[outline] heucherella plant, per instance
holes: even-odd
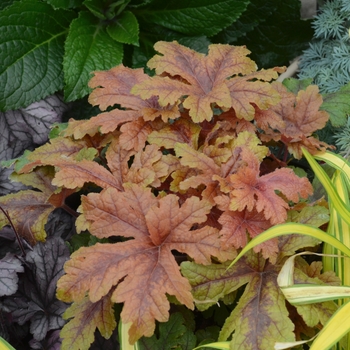
[[[94,239],[77,246],[64,266],[65,273],[57,283],[57,297],[61,302],[70,303],[63,316],[67,321],[60,333],[63,349],[88,349],[93,341],[95,329],[105,338],[111,337],[119,322],[120,340],[126,346],[158,349],[171,340],[164,335],[172,329],[176,330],[171,339],[173,347],[195,348],[204,344],[185,324],[184,309],[203,311],[218,303],[225,303],[230,308],[220,333],[215,335],[224,344],[231,336],[230,347],[244,349],[271,349],[275,341],[288,342],[300,339],[294,330],[301,316],[308,314],[309,310],[300,311],[301,315],[293,314],[276,280],[284,262],[298,250],[319,244],[318,232],[322,232],[333,243],[339,241],[317,228],[329,222],[328,209],[320,202],[307,202],[314,189],[302,170],[286,166],[288,161],[301,159],[303,147],[313,154],[332,147],[312,136],[315,130],[323,128],[330,116],[321,107],[323,102],[317,87],[311,85],[294,93],[275,80],[284,68],[258,69],[245,47],[216,44],[210,45],[207,56],[176,43],[161,41],[154,46],[157,53],[147,64],[156,74],[150,77],[141,69],[131,69],[121,65],[106,71],[96,71],[90,82],[90,103],[99,106],[103,112],[88,120],[72,120],[52,131],[50,142],[14,161],[15,172],[11,177],[33,188],[0,198],[0,204],[6,211],[18,233],[34,246],[46,239],[44,226],[51,212],[59,207],[74,213],[65,200],[73,194],[80,199],[77,210],[76,229],[82,236],[87,233]],[[295,234],[306,223],[314,233],[312,237],[287,236],[262,243],[230,269],[230,263],[252,238],[258,239],[263,231],[277,229],[288,220]],[[324,280],[325,286],[330,283],[315,265],[300,261],[298,266],[299,282]],[[334,302],[318,305],[319,314],[312,328],[324,324],[338,307]],[[0,227],[7,224],[6,216],[0,215]],[[339,280],[331,272],[334,284]],[[309,325],[305,332],[315,332]]]

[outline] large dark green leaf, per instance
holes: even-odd
[[[252,30],[231,44],[238,45],[246,45],[248,49],[253,52],[250,56],[259,66],[267,68],[275,66],[288,65],[290,61],[302,53],[302,50],[307,48],[309,42],[313,35],[313,31],[311,27],[311,21],[300,19],[300,0],[289,0],[285,1],[275,1],[276,7],[272,14],[267,16],[260,14],[265,17],[265,21],[261,23]]]
[[[180,32],[187,35],[200,35],[213,36],[237,19],[247,7],[249,0],[194,0],[190,1],[186,0],[157,0],[151,3],[149,7],[135,11],[136,16],[141,16],[146,22],[158,24],[172,30]]]
[[[90,13],[86,11],[82,11],[77,19],[73,20],[65,45],[65,54],[63,64],[66,87],[64,92],[66,101],[72,101],[83,97],[89,93],[88,82],[92,77],[91,73],[96,70],[107,70],[121,63],[123,55],[123,45],[112,39],[96,18]]]
[[[247,8],[238,19],[226,28],[215,37],[214,41],[220,43],[231,43],[233,42],[255,28],[261,23],[265,21],[276,9],[278,5],[275,0],[251,0]]]
[[[21,2],[17,2],[0,12],[0,110],[11,110],[27,106],[31,103],[39,100],[55,92],[63,87],[62,61],[64,49],[64,41],[67,34],[70,21],[74,18],[74,13],[63,10],[55,10],[48,4],[32,0],[25,0]]]

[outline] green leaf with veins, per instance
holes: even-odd
[[[56,92],[63,87],[62,61],[64,52],[64,42],[71,21],[75,16],[74,12],[62,10],[55,10],[48,4],[32,0],[25,0],[14,3],[0,12],[0,110],[4,111],[17,109],[28,105]]]
[[[193,349],[196,345],[196,337],[190,330],[186,328],[185,324],[185,320],[183,316],[180,312],[176,312],[170,316],[169,321],[159,324],[159,335],[158,339],[155,334],[151,337],[142,337],[138,342],[139,346],[141,350],[152,349],[164,349],[162,350],[181,349],[188,350]]]
[[[134,45],[139,46],[139,27],[138,22],[136,18],[131,11],[123,11],[121,15],[114,20],[113,23],[107,26],[107,33],[115,40],[122,43],[126,44],[130,44]]]
[[[63,9],[76,8],[82,5],[83,0],[44,0],[48,3],[53,6],[53,8],[57,9],[61,8]]]
[[[275,0],[251,0],[246,9],[238,19],[229,26],[215,36],[213,40],[218,43],[232,43],[240,37],[245,35],[266,20],[266,18],[272,14],[276,10],[277,5]],[[265,14],[262,16],[261,14]]]
[[[92,77],[91,73],[96,70],[107,70],[121,63],[123,56],[123,48],[122,44],[117,42],[111,38],[99,22],[99,20],[90,13],[86,11],[82,11],[77,19],[72,22],[69,34],[65,44],[65,54],[63,64],[66,84],[64,92],[66,101],[72,101],[83,97],[91,91],[88,86],[88,82]]]
[[[259,68],[268,68],[279,65],[289,65],[290,61],[302,53],[302,51],[308,47],[308,44],[313,35],[313,31],[311,27],[311,20],[300,20],[300,0],[291,0],[287,1],[275,1],[276,7],[272,14],[265,17],[265,21],[261,23],[244,36],[241,37],[236,41],[230,43],[234,45],[246,45],[251,52],[250,58],[256,62]]]
[[[200,35],[213,36],[236,20],[245,10],[250,0],[217,0],[214,2],[211,0],[170,0],[166,1],[160,0],[154,0],[147,8],[137,9],[134,12],[137,17],[142,17],[142,19],[150,24],[157,24],[169,29],[188,35]]]
[[[232,313],[226,320],[220,334],[219,341],[227,340],[234,331],[230,345],[232,349],[253,350],[268,350],[272,349],[276,341],[286,342],[296,340],[293,331],[294,325],[289,318],[284,296],[277,283],[277,276],[281,266],[271,264],[253,252],[249,252],[231,268],[226,270],[230,263],[216,264],[206,266],[195,264],[191,262],[185,262],[181,264],[182,274],[190,281],[197,308],[203,310],[247,283],[245,290]]]

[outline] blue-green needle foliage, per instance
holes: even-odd
[[[314,38],[309,47],[304,53],[301,60],[299,77],[300,79],[313,78],[313,82],[318,85],[322,93],[326,93],[335,92],[350,81],[350,39],[349,35],[350,21],[350,0],[328,0],[321,9],[319,14],[315,17],[312,24],[315,31]]]

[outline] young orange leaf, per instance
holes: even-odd
[[[327,112],[318,110],[322,103],[322,96],[319,94],[317,86],[313,85],[308,86],[305,90],[300,90],[297,96],[290,92],[280,82],[275,82],[271,84],[277,92],[281,95],[281,101],[276,105],[265,111],[257,110],[256,116],[257,126],[264,130],[265,134],[262,139],[269,140],[273,139],[277,141],[281,140],[288,146],[288,150],[299,160],[302,156],[302,147],[306,148],[313,153],[318,150],[324,150],[330,146],[325,143],[318,140],[311,136],[313,132],[324,127],[329,117]]]
[[[252,152],[247,149],[242,149],[242,158],[246,161],[247,165],[242,167],[234,174],[229,177],[229,186],[231,186],[230,197],[231,197],[230,210],[237,210],[241,211],[245,209],[252,211],[255,207],[258,212],[264,212],[265,217],[274,225],[285,221],[287,217],[287,210],[289,206],[287,202],[274,192],[277,190],[283,193],[287,199],[295,202],[299,201],[300,197],[305,198],[313,193],[312,187],[307,178],[299,178],[292,170],[287,168],[277,169],[271,173],[259,177],[259,162],[256,156]]]

